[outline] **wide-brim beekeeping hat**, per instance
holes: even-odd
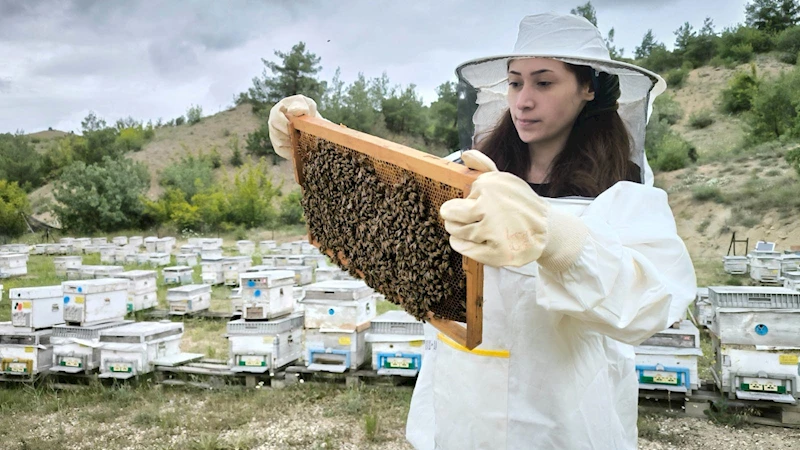
[[[589,66],[599,72],[604,72],[619,76],[620,93],[618,111],[632,138],[632,161],[642,168],[645,184],[652,184],[652,173],[647,165],[644,149],[645,128],[651,112],[653,100],[666,89],[666,84],[662,77],[650,71],[635,65],[611,59],[606,43],[598,29],[583,17],[546,13],[527,16],[520,22],[518,36],[513,52],[471,60],[457,66],[456,73],[459,79],[477,90],[477,108],[472,117],[474,126],[473,147],[484,133],[494,127],[508,107],[506,98],[508,87],[508,62],[513,59],[538,57],[556,59],[569,64]]]

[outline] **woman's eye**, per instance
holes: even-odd
[[[522,84],[520,83],[515,81],[511,81],[510,83],[509,81],[509,86],[513,87],[515,88],[520,86]]]
[[[539,86],[546,87],[552,84],[552,82],[546,81],[541,81],[536,84]]]

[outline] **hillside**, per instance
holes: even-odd
[[[721,269],[721,259],[727,252],[732,233],[736,232],[736,239],[750,238],[750,248],[759,240],[775,241],[781,251],[800,244],[800,228],[796,227],[800,210],[792,210],[780,206],[799,194],[790,190],[798,178],[781,155],[797,144],[762,145],[757,148],[743,148],[742,141],[747,131],[741,119],[720,112],[719,105],[720,94],[736,71],[749,71],[751,67],[747,64],[734,69],[704,67],[691,71],[683,87],[670,92],[683,109],[683,118],[674,126],[677,131],[697,148],[699,165],[672,172],[657,174],[655,183],[667,191],[679,231],[697,265]],[[760,54],[755,62],[758,75],[770,77],[793,67]],[[713,111],[715,123],[704,129],[694,130],[688,125],[691,114],[704,109]],[[713,200],[701,201],[693,193],[703,189],[716,189],[733,199],[728,204]],[[701,285],[710,275],[708,270],[698,276]]]

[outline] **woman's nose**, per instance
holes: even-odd
[[[515,106],[520,110],[531,109],[535,106],[535,102],[533,90],[527,86],[523,86],[518,93]]]

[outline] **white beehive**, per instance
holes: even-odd
[[[262,259],[262,265],[272,268],[276,268],[279,267],[278,262],[278,260],[282,257],[278,256],[273,256],[263,256]],[[281,259],[284,263],[283,265],[285,266],[285,259]]]
[[[63,325],[55,326],[52,331],[51,342],[53,349],[51,372],[78,373],[90,373],[99,367],[100,358],[99,339],[101,330],[133,323],[130,319],[120,321],[108,322],[86,327]]]
[[[236,242],[237,248],[240,255],[251,256],[255,253],[255,242],[248,240],[240,240]]]
[[[304,244],[308,244],[308,242],[306,241],[292,241],[289,246],[290,250],[290,254],[295,255],[302,255],[303,253]]]
[[[784,288],[790,289],[791,290],[800,291],[800,271],[793,271],[791,272],[787,272],[783,273],[784,284]]]
[[[757,254],[751,254],[749,262],[750,268],[750,276],[753,280],[765,283],[777,283],[780,277],[781,261],[780,253],[776,252],[761,252]]]
[[[57,255],[62,253],[62,248],[61,244],[57,244],[53,243],[54,244],[47,244],[45,249],[45,253],[48,255]]]
[[[176,256],[176,264],[183,266],[193,267],[198,265],[198,255],[194,253],[181,253]]]
[[[424,346],[424,335],[423,324],[405,311],[396,310],[387,312],[372,319],[370,328],[365,339],[371,345],[372,361],[372,368],[382,375],[416,376],[421,368]]]
[[[330,328],[324,329],[309,329],[306,323],[304,347],[304,357],[306,365],[310,370],[341,373],[349,369],[356,370],[369,361],[371,354],[369,345],[366,341],[365,337],[370,325],[369,322],[356,327],[345,329]]]
[[[303,266],[304,259],[304,255],[288,255],[282,257],[284,262],[282,265],[285,266]]]
[[[82,250],[86,247],[90,245],[91,245],[91,239],[89,238],[76,238],[73,242],[74,247],[78,250]]]
[[[199,245],[205,250],[220,249],[223,245],[223,238],[203,238],[199,241]]]
[[[348,329],[373,319],[376,315],[376,300],[373,295],[374,291],[362,281],[331,280],[305,286],[305,297],[301,302],[305,315],[306,328],[343,328]]]
[[[729,274],[743,274],[747,273],[748,269],[748,258],[744,256],[725,256],[723,259],[724,271]]]
[[[27,274],[27,267],[28,255],[24,253],[5,253],[0,255],[0,278],[4,278],[18,276],[22,276]]]
[[[699,388],[700,382],[698,371],[698,358],[702,356],[699,330],[688,320],[684,320],[676,327],[670,327],[652,336],[635,348],[636,358],[636,369],[640,389],[691,393]]]
[[[303,313],[296,313],[285,317],[269,321],[255,322],[248,322],[242,319],[227,323],[227,337],[230,343],[231,370],[235,372],[261,373],[272,372],[303,358]]]
[[[54,258],[55,275],[62,278],[66,278],[68,268],[80,268],[82,265],[82,256],[62,256]]]
[[[264,272],[250,272],[241,274],[241,295],[243,307],[243,318],[249,320],[258,320],[275,318],[291,313],[294,309],[295,303],[293,295],[294,273],[290,271],[276,270]]]
[[[181,254],[193,254],[200,255],[201,251],[202,251],[202,247],[198,245],[186,244],[185,245],[181,245],[179,250]]]
[[[314,272],[315,282],[319,282],[331,280],[338,280],[343,276],[343,271],[337,267],[318,267]]]
[[[149,265],[150,263],[150,253],[138,253],[134,255],[135,257],[135,263],[138,265]]]
[[[38,329],[49,328],[57,324],[64,323],[63,308],[63,293],[61,285],[51,286],[9,289],[9,295],[12,313],[12,325],[30,329]]]
[[[79,280],[84,278],[82,275],[83,266],[78,267],[68,268],[66,270],[66,279],[69,280]]]
[[[47,245],[45,244],[38,244],[34,245],[30,253],[30,254],[37,255],[41,255],[46,254],[46,249]]]
[[[157,272],[152,270],[134,270],[121,273],[119,277],[128,280],[127,312],[133,312],[153,308],[157,305]]]
[[[128,238],[128,245],[138,248],[142,246],[144,241],[142,236],[132,236]]]
[[[88,244],[90,245],[86,245],[83,249],[83,253],[86,254],[99,254],[100,252],[100,246],[92,245],[94,244]]]
[[[714,286],[709,288],[709,298],[712,304],[716,308],[740,308],[773,309],[800,309],[800,292],[793,291],[782,287],[740,286]]]
[[[781,273],[791,272],[800,270],[800,255],[796,254],[782,254],[781,257]]]
[[[212,258],[203,258],[200,263],[201,267],[202,280],[204,284],[216,285],[224,283],[224,273],[223,269],[224,265],[224,259],[221,257],[214,257]]]
[[[725,344],[800,347],[800,309],[771,309],[721,308],[717,308],[711,328],[712,332]]]
[[[302,286],[310,284],[313,282],[313,270],[310,266],[294,265],[288,265],[280,269],[285,270],[289,270],[295,273],[295,285]]]
[[[103,279],[68,281],[62,283],[64,298],[64,320],[67,324],[84,326],[123,319],[127,310],[128,285],[130,281],[120,278],[109,278]]]
[[[124,272],[124,266],[106,266],[102,265],[100,266],[96,266],[93,270],[93,275],[95,279],[110,278],[116,278],[120,274]]]
[[[231,311],[233,315],[239,314],[243,313],[243,309],[244,307],[242,298],[241,293],[241,288],[233,288],[230,296],[231,304]]]
[[[130,245],[126,245],[117,248],[114,253],[114,262],[117,264],[124,264],[128,262],[128,257],[137,253],[137,247]],[[134,261],[135,264],[135,258]]]
[[[66,245],[73,245],[76,239],[68,237],[64,237],[59,239],[59,244]]]
[[[273,250],[277,248],[277,244],[276,241],[272,240],[266,240],[264,241],[260,241],[259,243],[259,247],[260,253],[263,255],[267,255]]]
[[[196,285],[192,284],[168,289],[166,299],[169,305],[169,313],[173,315],[184,315],[210,309],[211,285],[205,284]]]
[[[94,237],[96,238],[91,238],[91,244],[97,246],[107,245],[108,243],[107,237]]]
[[[714,314],[714,310],[709,297],[708,288],[698,288],[693,312],[698,324],[699,325],[707,328],[711,326]]]
[[[149,253],[153,253],[156,252],[156,242],[159,238],[155,236],[148,236],[143,239],[144,246],[145,248],[145,252]]]
[[[297,265],[309,266],[315,269],[322,267],[328,267],[327,261],[327,257],[323,255],[303,255],[301,259],[301,263]]]
[[[167,266],[171,263],[171,259],[170,254],[166,253],[159,253],[161,252],[152,253],[152,252],[148,254],[148,264],[155,266]]]
[[[717,386],[731,398],[768,401],[794,404],[800,399],[798,367],[800,360],[800,348],[783,348],[747,346],[721,343],[718,337],[711,335],[715,354],[715,363],[712,370]]]
[[[125,379],[151,372],[153,368],[153,361],[165,357],[176,355],[180,353],[180,341],[184,331],[182,323],[166,322],[139,322],[100,331],[99,343],[100,347],[100,378],[112,378]]]
[[[52,328],[33,331],[16,328],[8,322],[0,323],[0,374],[7,376],[13,376],[23,378],[28,378],[48,370],[52,363],[52,346],[50,342]]]
[[[29,245],[23,244],[8,244],[0,246],[0,252],[7,253],[22,253],[27,254],[30,252],[31,248]]]
[[[245,272],[248,268],[252,266],[252,257],[246,256],[241,256],[239,257],[229,257],[224,259],[223,268],[224,283],[230,286],[234,286],[238,284],[239,274]]]
[[[217,248],[207,249],[203,248],[205,249],[202,249],[200,255],[202,260],[203,259],[221,258],[223,257],[223,253],[221,248]]]
[[[167,238],[162,238],[155,241],[155,252],[160,253],[171,254],[174,243],[174,238],[166,237]]]
[[[125,236],[117,236],[113,238],[112,239],[112,243],[118,246],[123,246],[128,244],[128,238]]]
[[[179,284],[181,285],[193,283],[193,269],[188,266],[174,266],[162,268],[162,272],[165,284]]]

